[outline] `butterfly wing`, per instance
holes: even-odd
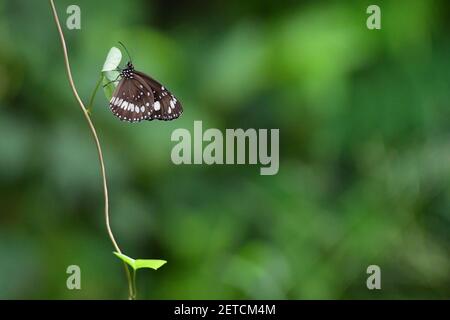
[[[132,78],[122,78],[113,94],[113,96],[109,104],[110,108],[114,115],[118,117],[121,121],[138,122],[144,120],[151,120],[152,114],[154,111],[153,107],[154,103],[154,95],[151,87],[137,78],[136,76]]]
[[[182,114],[183,110],[181,104],[173,94],[158,82],[152,78],[141,72],[135,71],[135,77],[140,83],[145,84],[151,88],[151,92],[154,98],[154,101],[152,107],[152,111],[149,118],[146,120],[151,120],[155,119],[162,120],[172,120],[178,118]]]

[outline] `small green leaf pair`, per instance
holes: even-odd
[[[117,257],[129,265],[134,269],[132,270],[136,270],[144,268],[148,268],[156,270],[160,268],[162,266],[168,262],[164,260],[154,259],[134,259],[125,255],[121,253],[115,252],[113,252]]]
[[[92,93],[87,110],[90,113],[92,109],[94,99],[100,86],[103,85],[103,90],[106,97],[108,101],[111,99],[116,88],[117,87],[120,74],[118,68],[122,59],[122,54],[120,50],[116,47],[112,47],[109,52],[104,63],[100,76],[93,93]]]
[[[107,56],[102,69],[104,92],[108,100],[110,100],[112,96],[117,85],[117,81],[119,77],[120,73],[118,70],[118,68],[122,59],[122,54],[120,50],[116,47],[112,47],[109,52]]]
[[[125,263],[125,267],[128,268],[127,265],[131,266],[133,271],[132,276],[132,281],[129,283],[130,287],[130,299],[134,300],[137,299],[137,295],[136,274],[138,269],[148,268],[156,270],[168,262],[164,260],[154,259],[134,259],[123,254],[118,252],[112,252]]]

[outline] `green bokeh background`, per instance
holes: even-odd
[[[157,271],[144,270],[138,273],[139,296],[144,299],[242,299],[351,299],[450,298],[450,30],[448,1],[419,0],[371,1],[165,1],[55,0],[63,25],[67,18],[66,9],[71,3],[81,6],[82,30],[65,30],[75,82],[83,99],[87,103],[109,48],[121,40],[128,46],[137,68],[157,78],[176,94],[186,110],[180,119],[170,122],[148,122],[132,125],[118,121],[110,112],[103,94],[97,95],[93,116],[105,154],[109,182],[112,228],[124,253],[137,258],[163,258],[169,263]],[[128,297],[122,265],[115,256],[104,225],[102,189],[96,149],[87,126],[68,86],[60,44],[48,1],[0,0],[0,299],[103,299]],[[193,120],[203,120],[203,128],[280,128],[280,170],[276,176],[259,176],[259,166],[173,165],[170,159],[172,131],[177,128],[193,129]],[[366,287],[366,267],[374,263],[382,267],[382,291],[369,291]],[[367,5],[379,4],[382,11],[382,31],[369,31],[366,27]],[[66,289],[66,266],[78,264],[82,271],[82,291]]]

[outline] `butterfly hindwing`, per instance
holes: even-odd
[[[157,119],[160,120],[172,120],[177,118],[183,113],[182,107],[180,103],[174,95],[162,85],[158,82],[150,77],[141,72],[135,71],[136,77],[140,77],[144,81],[151,87],[154,98],[153,111],[151,116],[149,120]]]

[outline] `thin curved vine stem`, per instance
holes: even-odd
[[[136,276],[137,270],[133,269],[133,277],[132,275],[133,282],[134,298],[138,297],[137,296],[137,291],[136,280]]]
[[[95,88],[92,94],[88,104],[87,110],[88,114],[91,114],[92,112],[94,100],[98,90],[103,80],[103,76],[101,73],[100,76]]]
[[[100,165],[103,185],[104,199],[104,209],[106,228],[111,241],[115,249],[119,254],[121,251],[115,239],[110,225],[109,212],[109,203],[106,172],[101,146],[97,134],[96,130],[90,117],[89,113],[79,95],[74,82],[69,61],[67,48],[64,36],[54,2],[53,0],[49,0],[60,38],[63,51],[66,70],[71,89],[81,109],[88,124],[96,145]],[[130,272],[127,265],[124,263],[125,270],[127,278],[129,291],[129,298],[134,299],[135,297]]]

